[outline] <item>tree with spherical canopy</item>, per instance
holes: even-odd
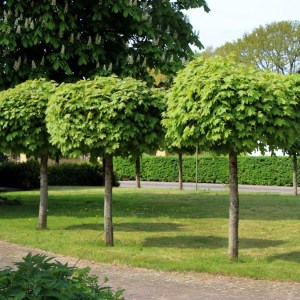
[[[56,87],[56,83],[41,79],[39,80],[30,80],[18,85],[13,88],[0,92],[0,148],[5,151],[10,151],[13,153],[24,153],[28,156],[33,157],[40,158],[40,199],[39,220],[38,225],[40,229],[46,228],[47,224],[48,187],[47,178],[47,164],[49,155],[55,155],[58,150],[49,141],[50,136],[47,131],[45,117],[48,100],[55,91]]]
[[[200,57],[187,65],[178,75],[173,86],[167,95],[167,110],[164,117],[163,123],[167,130],[167,138],[173,139],[173,146],[184,147],[198,144],[202,150],[207,150],[229,155],[229,176],[230,198],[229,221],[229,238],[228,255],[230,260],[238,258],[238,232],[239,210],[238,179],[237,173],[238,163],[237,158],[239,153],[250,152],[258,148],[263,152],[267,148],[273,150],[293,143],[294,137],[300,129],[300,106],[299,95],[296,91],[294,81],[291,77],[261,71],[255,68],[236,63],[229,58],[215,57],[206,60]]]
[[[112,207],[112,188],[113,156],[118,154],[122,156],[145,152],[151,143],[156,140],[161,128],[161,113],[163,106],[161,93],[152,91],[152,89],[147,88],[145,83],[131,78],[120,79],[112,75],[112,77],[98,77],[93,80],[83,80],[73,84],[63,84],[58,88],[56,93],[51,97],[47,111],[47,127],[51,135],[51,141],[60,148],[63,154],[76,155],[90,153],[98,153],[99,156],[103,155],[105,159],[105,185],[104,208],[104,226],[106,245],[113,246]]]

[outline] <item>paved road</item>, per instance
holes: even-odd
[[[270,281],[256,280],[241,278],[233,278],[222,276],[216,276],[189,272],[187,273],[163,272],[129,267],[95,263],[90,261],[81,261],[78,265],[79,267],[90,266],[93,274],[95,274],[101,279],[107,276],[110,280],[108,284],[114,288],[122,288],[126,289],[125,298],[129,300],[194,300],[211,299],[218,300],[237,299],[246,300],[250,299],[263,300],[293,300],[300,299],[300,283]],[[0,241],[0,268],[7,266],[13,266],[13,262],[20,261],[28,252],[45,254],[51,257],[55,256],[57,260],[74,265],[76,259],[57,255],[39,250],[7,243],[8,242]]]
[[[239,192],[254,192],[273,193],[288,194],[292,194],[293,190],[293,187],[273,186],[249,185],[239,185]],[[178,183],[174,182],[161,182],[145,181],[141,181],[141,188],[148,188],[171,189],[178,189]],[[228,185],[223,184],[203,183],[197,183],[197,190],[204,190],[223,191],[229,190]],[[136,187],[135,181],[120,181],[120,187]],[[196,190],[196,183],[183,183],[183,190]]]
[[[293,187],[277,186],[273,186],[251,185],[239,185],[239,192],[255,192],[272,193],[289,194],[293,194]],[[194,183],[183,183],[183,189],[186,190],[201,190],[224,191],[229,191],[228,185],[223,184],[205,183],[198,183],[197,185]],[[178,189],[178,182],[164,182],[146,181],[142,181],[141,184],[142,188],[146,188],[169,189]],[[136,185],[135,181],[120,181],[120,187],[134,188]],[[0,192],[13,191],[18,190],[12,188],[0,187]]]

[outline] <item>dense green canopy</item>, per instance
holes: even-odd
[[[121,79],[115,77],[97,77],[93,80],[83,80],[73,83],[61,85],[50,99],[47,111],[47,126],[50,133],[52,142],[59,147],[64,154],[75,155],[86,153],[104,157],[105,175],[104,220],[104,227],[106,246],[113,246],[112,203],[112,189],[113,155],[136,155],[145,152],[158,141],[162,131],[161,124],[161,114],[164,106],[161,93],[147,88],[146,83],[130,78]]]
[[[24,153],[29,156],[34,156],[40,159],[40,197],[39,220],[39,228],[42,229],[46,228],[47,224],[48,187],[47,172],[48,155],[59,153],[57,148],[50,143],[50,136],[46,128],[46,110],[49,98],[55,91],[56,87],[56,83],[44,80],[43,78],[38,80],[29,80],[12,88],[0,92],[0,149],[6,151],[10,151],[14,153]]]
[[[73,84],[62,84],[54,95],[50,100],[47,112],[47,123],[48,129],[52,137],[52,142],[60,147],[63,153],[68,154],[76,155],[84,153],[95,152],[99,155],[104,154],[117,154],[121,155],[135,152],[142,153],[148,150],[150,145],[157,142],[157,136],[161,136],[161,127],[160,123],[163,104],[162,99],[162,95],[159,91],[147,88],[145,83],[131,78],[126,78],[122,80],[116,77],[97,77],[93,80],[83,80]]]
[[[238,153],[245,152],[252,152],[256,147],[263,151],[267,145],[272,149],[286,145],[290,145],[293,141],[295,135],[300,129],[300,103],[295,88],[295,81],[293,76],[285,76],[262,71],[242,64],[238,64],[229,58],[216,57],[206,60],[200,57],[191,62],[184,70],[180,71],[174,85],[167,96],[167,103],[168,107],[165,117],[164,124],[167,129],[167,137],[173,139],[173,145],[179,147],[198,144],[204,149],[212,150],[221,153],[227,153],[231,151]]]
[[[0,3],[0,87],[5,88],[32,78],[44,77],[60,82],[75,81],[97,75],[103,75],[111,72],[123,77],[130,76],[149,80],[149,68],[159,70],[164,74],[174,74],[193,54],[192,45],[202,49],[202,45],[184,13],[186,9],[202,7],[209,12],[205,0],[195,0],[191,1],[181,0],[174,1],[166,0],[161,1],[113,0],[98,1],[82,0],[67,0],[63,1],[51,0],[7,0]]]
[[[253,65],[263,70],[270,70],[277,73],[286,74],[293,74],[300,71],[300,21],[281,21],[271,23],[264,26],[260,26],[256,28],[250,33],[246,34],[241,38],[233,42],[229,42],[222,46],[216,49],[215,54],[224,55],[235,54],[236,60]]]
[[[39,156],[43,153],[48,153],[49,149],[53,148],[49,142],[49,135],[46,128],[45,114],[48,100],[55,91],[56,85],[55,83],[41,79],[39,80],[30,80],[18,85],[13,88],[0,92],[0,145],[1,149],[7,151],[15,153],[24,153],[30,156]]]

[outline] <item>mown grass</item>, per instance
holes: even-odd
[[[18,206],[0,206],[0,239],[15,243],[34,247],[66,255],[102,262],[166,270],[205,272],[217,274],[227,274],[235,276],[245,276],[262,279],[270,279],[300,281],[300,198],[288,195],[253,194],[240,194],[240,259],[236,262],[228,262],[227,257],[228,208],[228,194],[217,192],[135,189],[115,188],[113,201],[115,246],[111,248],[105,247],[102,233],[103,211],[103,189],[99,188],[74,187],[50,188],[49,199],[48,230],[37,230],[37,221],[39,198],[39,191],[16,192],[4,194],[10,199],[19,198],[22,204]]]

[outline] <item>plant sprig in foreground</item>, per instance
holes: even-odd
[[[98,277],[89,275],[89,268],[85,268],[81,269],[68,266],[68,264],[64,264],[42,255],[33,255],[30,253],[24,258],[22,262],[15,263],[17,269],[7,268],[0,270],[0,299],[3,300],[11,298],[20,300],[35,299],[58,299],[65,300],[69,299],[96,300],[102,299],[105,300],[119,300],[124,299],[122,296],[123,290],[119,290],[115,292],[110,288],[98,285]]]

